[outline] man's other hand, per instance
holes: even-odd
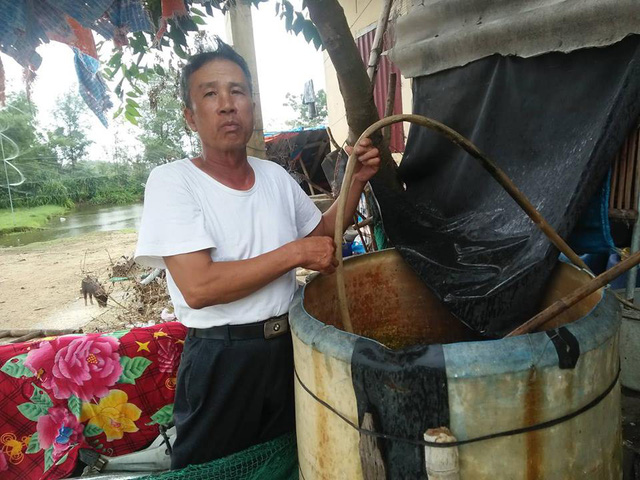
[[[360,183],[365,184],[379,171],[381,159],[380,158],[379,150],[373,146],[372,141],[368,138],[364,138],[355,148],[358,162],[355,168],[353,176],[353,180]],[[350,156],[354,148],[346,145],[345,150]]]
[[[335,257],[335,253],[336,247],[333,239],[327,236],[310,236],[294,242],[299,260],[299,266],[310,270],[318,271],[324,274],[330,274],[334,272],[337,265],[337,261]]]

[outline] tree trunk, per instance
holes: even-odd
[[[337,0],[307,0],[306,4],[311,21],[316,25],[324,46],[336,70],[340,89],[345,105],[347,123],[350,129],[349,143],[354,142],[366,128],[379,119],[378,112],[374,101],[372,88],[366,69],[349,28],[343,9]],[[383,144],[382,134],[379,130],[372,137],[372,142],[380,149],[382,164],[379,172],[376,176],[376,180],[392,190],[401,190],[401,185],[397,176],[395,163],[392,158],[388,146]]]

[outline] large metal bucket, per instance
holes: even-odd
[[[418,444],[427,428],[447,426],[458,441],[473,441],[458,446],[459,478],[466,480],[527,479],[621,479],[621,435],[618,334],[620,321],[618,303],[607,289],[597,291],[543,327],[545,331],[503,339],[483,341],[449,314],[393,249],[345,260],[345,280],[355,334],[342,332],[334,276],[317,276],[295,295],[290,311],[296,370],[296,418],[301,479],[364,479],[361,449],[362,438],[376,439],[388,478],[426,478],[425,447]],[[551,280],[541,309],[590,280],[590,275],[570,265],[560,263]],[[366,410],[376,419],[376,428],[358,432]],[[398,437],[392,440],[376,437],[382,434]],[[495,438],[477,439],[498,434]]]

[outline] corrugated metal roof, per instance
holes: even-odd
[[[395,26],[395,43],[389,54],[392,60],[401,70],[406,78],[432,74],[447,69],[464,65],[476,60],[495,54],[529,57],[553,51],[567,52],[581,48],[606,46],[618,42],[628,34],[640,34],[640,0],[423,0],[398,19]]]

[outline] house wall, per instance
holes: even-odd
[[[347,139],[348,133],[344,104],[339,87],[335,69],[329,57],[325,51],[324,58],[328,114],[328,120],[333,136],[340,145]],[[355,38],[375,28],[382,6],[382,0],[338,0],[344,10],[347,21]],[[393,113],[410,113],[412,101],[411,84],[410,80],[402,77],[401,88],[403,111]],[[406,138],[409,126],[405,124],[404,133]]]

